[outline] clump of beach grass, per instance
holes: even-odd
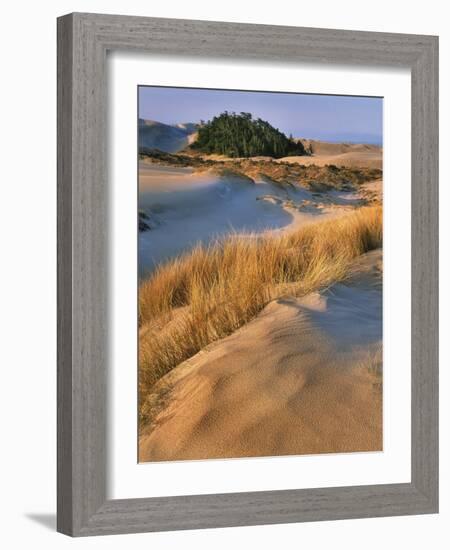
[[[381,343],[380,343],[361,350],[359,356],[353,364],[353,369],[363,375],[368,376],[372,384],[372,388],[376,391],[381,392],[383,384],[383,348]]]
[[[144,405],[145,397],[156,382],[175,367],[215,341],[229,335],[255,317],[270,301],[285,295],[301,296],[328,286],[346,277],[351,262],[361,254],[380,247],[382,242],[382,209],[378,206],[362,208],[341,218],[317,223],[280,235],[232,235],[207,246],[198,246],[189,252],[158,267],[154,273],[139,286],[139,385],[141,426],[147,422]]]

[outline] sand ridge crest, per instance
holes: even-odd
[[[212,344],[205,350],[179,366],[159,381],[152,396],[162,396],[163,406],[155,407],[155,416],[152,423],[140,436],[140,460],[175,460],[301,454],[313,454],[319,452],[351,452],[382,449],[382,416],[380,383],[381,345],[380,270],[381,254],[379,250],[365,255],[357,261],[348,280],[320,293],[314,293],[302,298],[281,298],[272,302],[252,321],[230,336]],[[328,323],[332,315],[337,316],[348,329],[346,338],[332,334],[337,322]],[[361,323],[361,315],[372,319],[373,323],[363,323],[363,333],[355,331]],[[358,300],[359,294],[366,297],[368,287],[373,294],[370,299]]]

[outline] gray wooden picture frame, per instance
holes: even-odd
[[[438,37],[427,36],[226,23],[75,13],[58,18],[58,480],[57,531],[75,536],[203,528],[434,513],[438,511]],[[410,68],[412,76],[412,413],[412,476],[411,483],[118,500],[107,500],[106,405],[108,350],[108,192],[106,142],[106,112],[107,98],[106,53],[111,50],[132,50],[154,54],[226,57],[287,62],[309,62]]]

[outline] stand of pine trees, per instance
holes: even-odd
[[[194,149],[206,153],[222,154],[231,157],[269,156],[276,158],[293,155],[305,155],[306,151],[301,143],[297,143],[262,119],[253,119],[251,114],[243,112],[238,114],[225,111],[206,123],[202,122],[198,130],[198,139],[190,146]]]

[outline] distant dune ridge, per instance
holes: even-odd
[[[379,153],[381,149],[381,146],[370,144],[344,143],[329,142],[325,141],[301,138],[299,140],[304,146],[306,150],[315,155],[334,155],[352,152],[375,152]]]
[[[321,166],[332,164],[339,166],[376,168],[382,169],[382,146],[370,144],[344,143],[338,143],[302,138],[293,139],[302,144],[307,154],[306,155],[288,156],[276,160],[283,162],[298,163],[308,165],[315,164]],[[198,134],[198,123],[182,123],[170,125],[151,120],[139,119],[139,148],[157,149],[169,153],[177,153],[187,148],[196,141]],[[211,153],[212,158],[217,154]]]
[[[303,157],[286,157],[281,161],[290,162],[298,162],[302,164],[316,164],[321,166],[329,164],[340,166],[374,168],[381,169],[383,151],[381,146],[371,144],[345,143],[338,143],[307,139],[300,139],[305,148],[310,154],[310,156]]]
[[[197,125],[193,123],[183,123],[175,125],[169,125],[159,122],[151,120],[139,119],[139,148],[143,147],[151,149],[158,149],[162,151],[172,153],[180,151],[190,144],[190,137],[197,131]]]

